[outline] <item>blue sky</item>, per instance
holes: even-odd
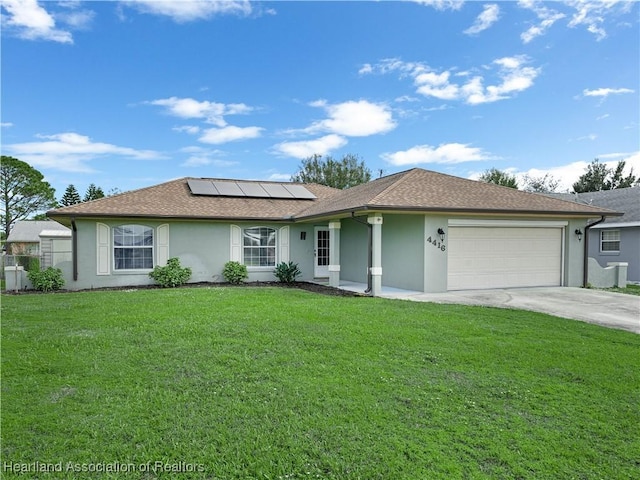
[[[339,158],[348,153],[361,157],[376,176],[419,167],[472,179],[491,166],[522,176],[552,174],[566,190],[594,158],[613,164],[622,159],[640,175],[640,6],[635,2],[609,0],[596,2],[481,1],[429,0],[410,2],[70,1],[2,0],[2,154],[19,158],[40,170],[55,188],[58,199],[71,182],[83,194],[90,183],[123,192],[184,176],[271,180],[288,180],[305,158],[315,153]]]

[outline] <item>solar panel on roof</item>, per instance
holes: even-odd
[[[246,196],[237,184],[236,182],[213,181],[212,183],[217,190],[219,195],[223,196],[227,196],[244,197]]]
[[[192,194],[197,195],[217,195],[218,193],[214,186],[210,180],[192,179],[188,179],[187,182]]]
[[[303,186],[295,184],[288,184],[282,186],[292,194],[294,198],[299,199],[313,199],[318,198]]]
[[[264,189],[269,195],[272,198],[288,198],[290,199],[295,197],[280,184],[263,183],[261,184]]]
[[[244,193],[247,197],[266,198],[270,197],[269,193],[263,188],[262,184],[253,182],[236,182],[239,187]]]
[[[188,185],[193,195],[213,196],[223,196],[257,198],[292,199],[314,199],[317,197],[313,194],[302,185],[296,184],[283,184],[254,182],[232,181],[209,180],[205,179],[187,179]]]

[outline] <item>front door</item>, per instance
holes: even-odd
[[[314,252],[315,260],[314,277],[319,278],[329,277],[329,269],[328,271],[330,250],[329,237],[329,229],[324,227],[316,227],[315,231]]]

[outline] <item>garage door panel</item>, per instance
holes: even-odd
[[[559,286],[561,282],[562,242],[562,229],[556,228],[458,227],[449,227],[448,286],[449,290],[541,286]]]

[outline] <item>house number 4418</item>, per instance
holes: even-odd
[[[442,243],[436,239],[432,239],[432,237],[427,238],[427,242],[431,244],[437,248],[444,252],[446,250],[446,246]]]

